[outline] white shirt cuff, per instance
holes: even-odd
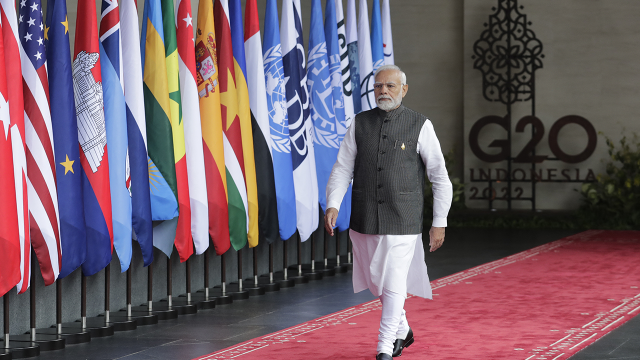
[[[327,209],[332,208],[334,208],[338,210],[339,212],[341,204],[340,202],[336,202],[329,200],[327,203]]]
[[[435,217],[433,218],[432,227],[447,227],[447,219],[446,217],[442,218],[437,218]]]

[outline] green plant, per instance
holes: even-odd
[[[638,136],[635,132],[629,140],[625,135],[617,147],[611,139],[605,136],[610,161],[606,165],[605,174],[598,174],[595,182],[585,183],[581,187],[582,202],[579,212],[580,221],[590,228],[617,229],[640,229],[640,144]]]
[[[444,155],[445,163],[453,189],[453,198],[450,212],[466,208],[465,204],[464,183],[462,183],[458,177],[451,177],[451,169],[455,163],[454,157],[455,153],[453,149]],[[425,201],[425,219],[432,217],[433,199],[432,183],[427,179],[424,191]]]

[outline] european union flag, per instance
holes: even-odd
[[[86,253],[86,234],[82,188],[83,171],[79,160],[78,133],[72,79],[72,73],[66,4],[65,0],[49,0],[47,8],[47,24],[45,28],[46,50],[48,62],[48,73],[51,115],[54,141],[58,203],[61,238],[61,250],[62,254],[59,278],[63,278],[75,270],[85,261]]]

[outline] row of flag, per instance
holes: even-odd
[[[75,43],[71,58],[66,0],[48,0],[46,18],[40,0],[0,0],[0,119],[4,130],[0,139],[0,283],[0,296],[15,286],[20,294],[29,287],[32,248],[36,255],[46,286],[80,268],[87,277],[109,265],[115,248],[123,272],[130,268],[133,238],[141,248],[145,266],[152,263],[154,246],[170,257],[174,245],[182,261],[204,252],[212,241],[217,254],[280,239],[289,239],[297,231],[305,242],[318,227],[319,206],[326,210],[325,187],[341,142],[356,113],[376,107],[373,95],[373,74],[381,65],[394,63],[388,0],[374,0],[370,32],[367,0],[359,0],[360,15],[356,24],[355,0],[348,0],[346,23],[341,0],[326,0],[324,22],[320,0],[311,0],[311,24],[307,55],[304,50],[300,0],[283,0],[280,27],[276,0],[267,0],[262,44],[256,0],[245,1],[244,26],[240,0],[199,0],[195,35],[190,0],[145,0],[141,31],[136,0],[102,0],[98,25],[94,1],[78,1]],[[337,228],[342,231],[349,227],[350,189],[341,207]]]

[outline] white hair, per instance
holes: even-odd
[[[388,70],[395,70],[401,73],[401,85],[406,85],[407,81],[406,80],[406,75],[398,66],[394,65],[384,65],[380,67],[379,67],[376,72],[374,77],[374,81],[378,73]]]

